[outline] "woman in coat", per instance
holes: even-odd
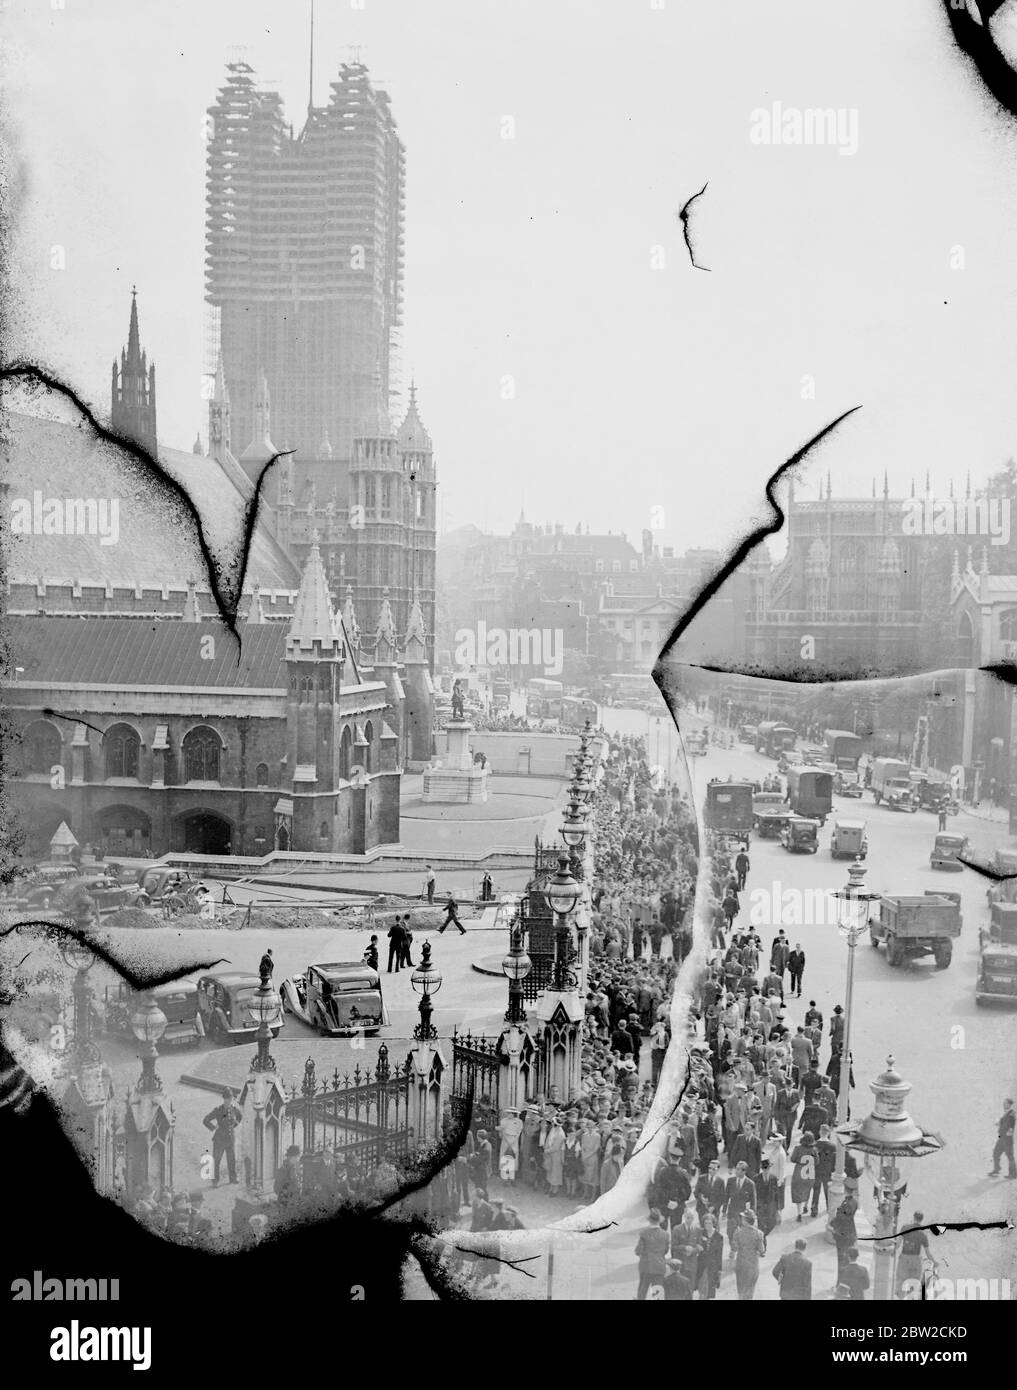
[[[750,1209],[743,1212],[741,1225],[733,1232],[732,1243],[734,1251],[736,1284],[739,1301],[752,1301],[759,1273],[759,1258],[765,1248],[765,1240],[757,1227],[755,1213]]]
[[[797,1208],[797,1220],[799,1224],[803,1219],[803,1215],[811,1200],[811,1194],[815,1183],[817,1164],[817,1154],[814,1135],[811,1131],[806,1130],[791,1156],[791,1161],[794,1165],[791,1183],[791,1199]]]
[[[721,1277],[723,1262],[723,1237],[719,1231],[713,1216],[709,1212],[703,1217],[702,1226],[701,1248],[699,1256],[696,1287],[700,1301],[715,1298]]]
[[[590,1119],[585,1119],[582,1123],[582,1133],[580,1138],[581,1176],[584,1198],[591,1201],[598,1195],[599,1189],[602,1144],[600,1134]]]
[[[552,1121],[545,1140],[543,1160],[545,1173],[551,1195],[556,1196],[560,1194],[564,1178],[564,1159],[565,1137],[560,1120],[556,1115]]]
[[[616,1143],[612,1148],[610,1153],[601,1165],[600,1176],[600,1191],[602,1195],[613,1188],[621,1174],[624,1164],[624,1145]]]

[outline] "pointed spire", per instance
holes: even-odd
[[[415,381],[411,381],[408,408],[397,435],[400,450],[406,452],[432,452],[432,443],[429,433],[421,421],[417,406]]]
[[[828,501],[832,496],[831,472],[828,469],[827,476],[827,499]]]
[[[328,583],[318,547],[315,542],[309,550],[302,574],[301,583],[286,641],[287,656],[298,657],[303,654],[330,655],[335,651],[336,643],[334,617]]]
[[[916,496],[915,487],[915,481],[913,476],[911,482],[911,490],[910,495],[913,500]]]
[[[396,654],[397,636],[389,596],[388,586],[384,588],[376,632],[375,664],[379,661],[386,662],[394,660]]]
[[[983,545],[981,551],[980,574],[983,579],[989,579],[988,547]]]
[[[139,371],[142,367],[142,360],[143,356],[140,345],[140,337],[137,304],[137,291],[136,286],[132,286],[132,300],[130,314],[128,342],[126,352],[123,357],[127,364]]]
[[[327,424],[323,423],[322,432],[322,438],[318,448],[318,454],[319,458],[329,460],[333,459],[333,451],[328,433]]]
[[[928,498],[931,494],[930,474],[928,470],[926,471],[925,488],[925,494]]]
[[[971,496],[971,485],[970,470],[968,470],[967,475],[965,497],[966,500],[970,500]]]
[[[241,455],[241,461],[265,462],[278,452],[271,439],[270,426],[270,396],[266,374],[261,370],[254,403],[254,435],[251,442]]]
[[[192,446],[192,452],[196,455],[203,455],[204,452],[200,435],[200,431],[197,431],[194,443]]]
[[[875,475],[873,475],[872,480],[872,498],[875,499],[876,497],[876,482]]]
[[[409,661],[426,660],[427,646],[427,634],[418,589],[414,586],[413,598],[408,618],[407,630],[404,643],[405,659]]]
[[[352,586],[348,584],[342,611],[342,621],[349,641],[355,652],[359,648],[360,636],[360,627],[356,616]]]
[[[888,499],[889,495],[888,478],[888,473],[886,469],[884,469],[883,494],[884,499]]]
[[[954,489],[952,476],[949,481],[948,495],[951,500],[954,498]]]
[[[182,621],[190,623],[201,623],[201,617],[196,588],[196,581],[192,578],[187,581],[188,589],[182,616]]]

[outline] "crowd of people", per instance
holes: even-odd
[[[638,1297],[645,1298],[652,1287],[664,1298],[715,1298],[724,1266],[725,1244],[740,1300],[752,1299],[770,1236],[785,1218],[801,1226],[822,1217],[832,1232],[837,1249],[839,1297],[863,1299],[869,1277],[858,1261],[856,1226],[858,1169],[847,1154],[843,1197],[831,1207],[831,1183],[838,1153],[834,1138],[843,1056],[844,1012],[838,1004],[827,1021],[812,1000],[801,1006],[805,954],[779,930],[768,947],[752,929],[739,926],[740,900],[751,866],[744,847],[734,855],[715,845],[710,857],[713,936],[709,966],[699,986],[692,1035],[694,1079],[670,1128],[667,1156],[660,1161],[647,1189],[648,1225],[640,1237]],[[811,1299],[811,1265],[801,1238],[771,1267],[783,1300]]]

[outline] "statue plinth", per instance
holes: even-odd
[[[470,743],[470,735],[473,731],[473,724],[463,719],[452,719],[446,725],[447,751],[440,767],[426,769],[423,775],[423,802],[428,803],[463,804],[474,802],[485,802],[488,798],[487,782],[488,772],[474,763]]]

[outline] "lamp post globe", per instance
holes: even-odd
[[[154,1093],[162,1090],[162,1083],[155,1072],[155,1063],[157,1055],[157,1043],[166,1030],[168,1020],[155,999],[151,991],[144,993],[130,1019],[132,1031],[141,1044],[142,1073],[137,1084],[138,1091],[144,1093]]]
[[[564,855],[559,857],[557,870],[548,881],[544,890],[544,896],[552,912],[560,918],[566,917],[575,907],[580,895],[580,885],[569,870],[569,859]]]
[[[522,982],[532,969],[532,962],[524,948],[522,926],[517,919],[511,930],[509,951],[503,959],[501,967],[509,983],[509,1007],[504,1021],[511,1026],[519,1026],[526,1023],[526,1014],[523,1004]]]
[[[425,1042],[437,1037],[437,1031],[431,1023],[432,1010],[431,997],[440,989],[443,977],[431,961],[431,945],[429,941],[423,944],[420,962],[411,975],[411,987],[421,996],[419,1007],[420,1020],[414,1029],[414,1037],[419,1041]]]

